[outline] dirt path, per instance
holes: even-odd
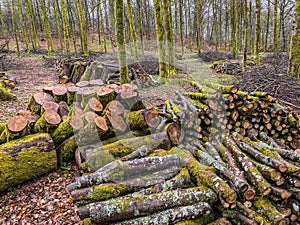
[[[29,56],[26,56],[20,59],[17,59],[13,56],[6,59],[8,63],[12,63],[11,67],[7,72],[9,76],[17,78],[18,84],[12,92],[17,95],[18,99],[15,101],[0,101],[0,123],[7,121],[7,119],[15,114],[22,109],[25,109],[27,103],[30,98],[33,94],[42,90],[44,86],[51,86],[57,84],[58,81],[57,76],[57,72],[52,68],[45,68],[42,56],[38,55],[33,55]]]

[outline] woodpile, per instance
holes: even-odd
[[[68,82],[76,83],[80,81],[87,81],[100,80],[106,84],[115,84],[120,85],[119,65],[118,64],[93,62],[79,58],[64,58],[56,61],[55,65],[55,69],[60,72],[59,77],[59,83],[64,84]],[[138,86],[138,88],[150,87],[158,84],[158,82],[151,76],[158,73],[157,69],[147,69],[144,67],[153,67],[158,68],[158,62],[154,61],[143,61],[141,62],[133,63],[128,65],[129,71],[129,76],[131,83]]]
[[[167,101],[162,109],[156,109],[159,121],[151,135],[118,141],[100,147],[94,146],[86,152],[92,160],[88,160],[93,172],[76,180],[68,189],[78,207],[79,214],[86,224],[162,224],[192,224],[292,224],[300,221],[299,206],[300,201],[299,192],[300,188],[299,119],[297,114],[279,105],[276,100],[266,93],[243,93],[235,86],[223,86],[212,84],[202,85],[192,82],[197,91],[192,93],[177,93],[177,99]],[[156,146],[151,144],[151,138],[162,144]],[[214,117],[218,118],[213,126]],[[288,129],[287,133],[282,131]]]
[[[12,88],[13,90],[17,84],[17,81],[15,77],[10,77],[6,74],[4,73],[0,73],[0,101],[6,101],[15,100],[17,99],[16,95],[12,94],[11,92]]]
[[[67,188],[78,207],[78,212],[85,224],[260,224],[291,224],[300,222],[300,147],[299,118],[298,114],[279,105],[276,99],[263,92],[246,93],[239,90],[238,86],[223,86],[216,84],[202,84],[191,82],[196,92],[176,93],[176,98],[167,100],[162,107],[145,108],[140,99],[137,86],[130,84],[118,85],[114,84],[104,85],[102,80],[79,81],[73,86],[58,86],[44,88],[44,92],[33,95],[26,109],[10,119],[6,124],[0,124],[0,176],[1,190],[53,170],[58,165],[75,158],[78,165],[89,174],[78,179]],[[47,169],[40,164],[47,165]],[[37,157],[30,158],[32,154]]]
[[[219,60],[221,61],[216,61],[211,64],[211,68],[215,70],[218,73],[222,73],[232,75],[242,75],[243,73],[243,68],[242,64],[241,64],[237,62],[233,62],[225,60]]]
[[[82,58],[63,58],[65,59],[57,60],[54,65],[55,69],[59,72],[59,82],[60,84],[64,84],[68,82],[76,83],[79,82],[84,73],[87,71],[90,64],[90,61],[85,60]]]

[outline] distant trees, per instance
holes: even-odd
[[[142,55],[145,48],[144,41],[156,39],[160,42],[168,42],[166,56],[172,66],[174,59],[174,44],[180,47],[180,53],[183,57],[186,49],[199,53],[205,49],[224,50],[231,51],[234,58],[246,49],[248,54],[254,54],[256,59],[259,60],[259,53],[263,51],[275,52],[288,51],[288,44],[291,37],[293,11],[295,0],[190,0],[126,0],[121,1],[113,0],[1,0],[0,25],[1,38],[7,40],[14,38],[17,48],[24,49],[29,53],[33,49],[38,48],[41,40],[45,39],[48,47],[48,54],[58,50],[64,51],[68,54],[76,53],[80,51],[85,55],[89,55],[89,46],[95,48],[94,41],[97,34],[99,50],[107,51],[109,48],[114,49],[118,41],[115,35],[115,12],[120,3],[124,5],[124,21],[125,43],[134,42],[132,50],[134,57],[138,59],[137,48],[140,40]],[[59,46],[53,47],[52,38],[59,40]],[[157,10],[159,6],[161,21],[159,21]],[[248,11],[244,10],[247,3],[250,7]],[[161,63],[161,71],[164,71],[164,67]],[[171,68],[165,67],[168,73]],[[248,25],[248,32],[244,31]],[[161,72],[165,78],[165,72]]]

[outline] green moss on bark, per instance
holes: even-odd
[[[48,134],[38,134],[36,135],[30,135],[17,140],[13,141],[0,145],[0,192],[6,189],[9,187],[23,182],[37,177],[49,172],[55,170],[57,166],[57,160],[56,153],[53,142]]]

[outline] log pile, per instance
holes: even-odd
[[[79,214],[86,224],[229,224],[294,224],[300,221],[299,207],[300,201],[299,192],[300,188],[299,119],[297,114],[279,105],[276,100],[266,93],[246,93],[239,91],[237,86],[223,86],[212,84],[202,85],[193,81],[192,85],[198,90],[192,93],[177,93],[177,99],[167,101],[162,109],[156,109],[159,116],[152,135],[125,140],[136,144],[131,150],[124,141],[122,148],[117,141],[99,148],[95,146],[86,151],[96,162],[89,161],[94,172],[79,178],[67,188],[79,208]],[[151,145],[151,138],[164,145]],[[279,126],[289,130],[283,134]],[[218,118],[212,127],[214,117]]]
[[[12,94],[11,92],[12,88],[13,90],[17,84],[17,81],[15,77],[11,77],[7,76],[8,75],[4,73],[0,73],[0,101],[6,101],[15,100],[17,99],[16,95]]]
[[[59,82],[60,84],[64,84],[68,82],[77,83],[88,69],[89,66],[91,62],[83,59],[84,58],[65,58],[63,59],[57,60],[54,65],[55,69],[59,72]]]
[[[176,98],[167,100],[163,107],[144,108],[136,86],[129,84],[118,85],[114,84],[104,85],[102,80],[79,81],[74,85],[66,87],[61,85],[44,88],[44,92],[33,95],[26,109],[10,119],[6,124],[0,124],[0,176],[1,190],[49,171],[43,170],[35,175],[41,162],[49,163],[48,170],[53,170],[58,165],[75,158],[77,164],[89,174],[79,178],[67,188],[79,209],[79,214],[86,224],[264,224],[291,224],[300,222],[300,155],[299,116],[294,112],[279,105],[276,99],[263,92],[247,93],[240,91],[237,86],[223,86],[215,84],[202,84],[191,82],[196,91],[183,93],[176,92]],[[30,159],[31,151],[38,157]],[[25,172],[19,169],[14,168],[27,168]]]
[[[241,64],[237,62],[233,62],[226,60],[219,60],[221,61],[216,61],[211,64],[211,68],[215,70],[218,73],[222,73],[232,75],[242,75],[243,73],[243,68],[242,64]]]
[[[120,85],[119,64],[93,62],[82,58],[65,58],[60,60],[57,60],[54,66],[59,73],[59,83],[64,84],[68,82],[76,83],[80,81],[102,80],[103,83],[108,84],[116,84]],[[142,62],[133,63],[128,65],[129,71],[129,77],[131,81],[131,84],[137,85],[140,88],[148,87],[153,86],[159,83],[154,79],[152,75],[158,75],[158,61],[140,61]]]

